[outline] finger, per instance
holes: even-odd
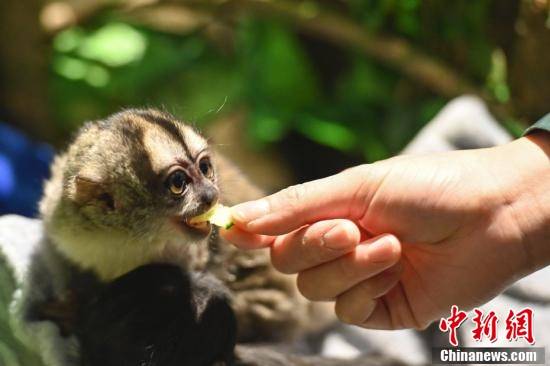
[[[399,282],[394,286],[382,297],[377,299],[377,304],[374,310],[368,319],[362,323],[358,325],[364,328],[371,329],[406,329],[413,328],[419,330],[425,329],[430,323],[430,321],[419,322],[412,308],[401,282]]]
[[[233,227],[229,230],[221,228],[220,231],[220,235],[225,239],[233,244],[239,248],[244,249],[255,249],[264,248],[270,246],[273,242],[275,238],[274,237],[250,233],[242,230],[237,227]]]
[[[355,250],[333,261],[311,268],[299,273],[297,281],[298,287],[303,296],[314,301],[323,301],[333,299],[360,282],[375,275],[392,266],[399,260],[401,253],[401,246],[397,238],[391,235],[384,235],[369,240],[357,246]]]
[[[361,325],[365,323],[370,317],[378,305],[376,300],[384,295],[394,287],[399,281],[402,270],[402,266],[398,263],[381,273],[356,285],[336,298],[335,311],[337,316],[342,322],[350,324]]]
[[[288,274],[295,273],[335,259],[351,251],[359,244],[361,236],[360,230],[352,221],[340,219],[334,220],[321,221],[294,231],[289,234],[277,237],[271,249],[271,259],[275,268],[281,272]]]
[[[248,231],[260,234],[273,235],[279,235],[288,233],[310,223],[327,219],[342,218],[351,218],[356,213],[363,212],[364,201],[358,193],[364,185],[365,173],[365,166],[360,166],[329,177],[289,187],[265,198],[236,205],[232,209],[232,215],[236,225]]]

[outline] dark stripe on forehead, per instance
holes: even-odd
[[[175,140],[179,142],[183,148],[188,158],[192,160],[193,158],[189,150],[184,136],[179,128],[174,121],[164,117],[160,114],[154,113],[147,111],[135,111],[134,113],[143,119],[147,122],[154,124],[158,126],[166,132]]]
[[[142,130],[136,127],[132,128],[126,125],[122,129],[123,138],[132,143],[132,145],[141,147],[132,150],[133,157],[130,161],[133,168],[136,173],[143,180],[150,190],[154,188],[153,184],[155,176],[151,158],[147,150],[143,147],[145,146],[144,139],[144,135]]]

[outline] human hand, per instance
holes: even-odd
[[[402,156],[368,165],[359,166],[330,177],[291,187],[265,198],[235,206],[232,211],[237,226],[221,235],[241,248],[271,247],[272,264],[283,273],[298,273],[297,286],[306,298],[319,301],[334,300],[336,313],[342,321],[370,328],[385,329],[422,328],[447,312],[452,304],[465,308],[471,308],[489,300],[518,278],[550,263],[550,246],[541,245],[550,235],[550,172],[548,160],[550,149],[548,136],[534,135],[500,147],[422,156]]]

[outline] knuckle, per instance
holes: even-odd
[[[298,185],[291,186],[288,190],[289,198],[294,200],[295,201],[300,201],[305,197],[307,192],[307,188],[306,184],[296,184]]]
[[[294,212],[298,211],[299,206],[303,201],[306,196],[307,188],[305,184],[298,184],[284,189],[280,192],[282,199],[287,208]]]

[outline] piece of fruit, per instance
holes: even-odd
[[[193,225],[194,224],[204,222],[209,222],[214,225],[228,229],[232,227],[234,223],[231,214],[230,208],[225,206],[221,204],[217,204],[208,211],[200,215],[194,217],[189,220],[189,223]]]

